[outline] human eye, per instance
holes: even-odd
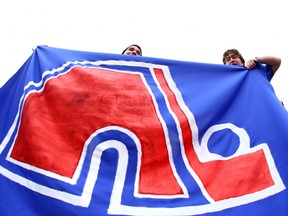
[[[231,57],[229,56],[227,57],[226,57],[225,61],[226,59],[226,63],[227,62],[231,60]]]

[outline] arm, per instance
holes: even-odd
[[[262,57],[256,57],[248,61],[246,65],[246,68],[251,69],[255,68],[258,62],[262,64],[270,65],[271,66],[274,73],[278,70],[281,64],[281,58],[277,57],[269,56],[264,56]]]

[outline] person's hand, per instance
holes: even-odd
[[[248,69],[252,69],[256,67],[257,65],[258,59],[254,58],[255,59],[252,59],[248,61],[247,60],[246,67]]]

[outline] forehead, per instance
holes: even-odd
[[[139,47],[138,47],[134,45],[130,46],[126,49],[133,49],[140,50]]]
[[[226,53],[226,56],[231,55],[239,55],[237,53],[233,51],[230,51]]]

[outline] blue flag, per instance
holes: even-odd
[[[271,85],[268,81],[262,65],[250,71],[243,67],[172,60],[156,58],[61,49],[39,45],[18,71],[0,90],[0,188],[1,194],[0,215],[26,216],[77,215],[207,215],[211,216],[232,215],[288,216],[288,113],[277,98]]]

